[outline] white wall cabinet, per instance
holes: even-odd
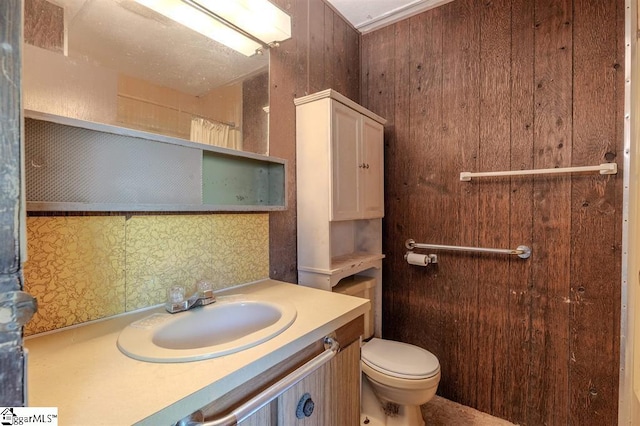
[[[329,89],[322,92],[295,99],[297,154],[296,162],[298,257],[298,281],[301,285],[330,290],[343,278],[356,274],[373,277],[377,280],[376,294],[381,293],[382,246],[381,242],[382,220],[384,213],[383,133],[386,120],[336,92]],[[377,305],[374,310],[378,317],[380,309]]]
[[[326,123],[330,128],[330,141],[313,141],[313,130],[300,129],[305,132],[304,143],[324,143],[330,151],[331,159],[331,203],[329,207],[330,219],[336,221],[375,218],[384,217],[383,190],[383,127],[381,123],[368,117],[360,112],[333,99],[329,99],[329,110]],[[303,115],[305,108],[301,105],[298,111]]]

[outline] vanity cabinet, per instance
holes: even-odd
[[[360,337],[364,331],[364,317],[361,316],[335,331],[335,338],[341,345],[341,351],[332,359],[246,419],[238,424],[242,426],[342,426],[359,424],[360,412]],[[323,344],[319,341],[267,371],[259,377],[245,384],[191,416],[191,418],[201,421],[213,418],[228,411],[295,369],[323,351]],[[297,416],[298,404],[311,398],[313,410],[307,402],[306,413]]]
[[[298,284],[330,291],[340,280],[353,275],[361,275],[374,278],[376,282],[376,298],[375,315],[379,317],[381,293],[382,244],[381,240],[384,211],[383,164],[383,139],[386,120],[333,90],[329,89],[304,97],[295,99],[296,111],[296,161]]]

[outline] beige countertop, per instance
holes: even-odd
[[[135,360],[121,353],[116,344],[120,330],[133,321],[164,310],[159,307],[25,339],[25,345],[28,349],[28,404],[35,407],[58,407],[60,425],[125,425],[130,424],[153,425],[172,424],[261,373],[364,313],[367,309],[367,300],[272,280],[264,280],[216,293],[261,295],[290,301],[297,307],[297,318],[289,328],[269,341],[237,353],[207,360],[181,363],[154,363]]]

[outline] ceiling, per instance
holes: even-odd
[[[409,17],[449,2],[453,0],[326,0],[358,30],[363,33],[369,32],[379,28]]]

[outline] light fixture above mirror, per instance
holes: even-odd
[[[271,47],[291,37],[291,21],[289,16],[267,0],[134,0],[137,2],[203,35],[227,46],[247,56],[251,56],[265,48]]]

